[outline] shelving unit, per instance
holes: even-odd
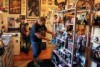
[[[90,67],[99,67],[100,65],[100,53],[99,55],[100,51],[100,14],[97,14],[97,12],[100,12],[100,9],[98,9],[97,10],[95,6],[96,11],[95,9],[93,12],[92,16],[93,20],[92,18],[91,31],[91,41],[90,39],[91,47],[91,53],[90,57],[91,55],[90,64],[91,64]],[[99,4],[98,7],[100,7],[100,4],[100,3],[96,3]],[[96,4],[95,3],[95,5],[96,5]]]
[[[76,3],[75,8],[72,8],[65,10],[58,11],[58,15],[60,14],[61,16],[61,13],[63,17],[65,16],[67,17],[63,24],[65,29],[64,31],[63,29],[59,31],[57,28],[58,32],[57,30],[57,36],[55,37],[56,39],[57,49],[55,50],[53,50],[53,54],[56,54],[55,58],[56,57],[57,57],[55,61],[53,61],[54,64],[59,67],[60,64],[65,64],[65,66],[60,66],[63,67],[76,67],[73,65],[76,65],[80,67],[86,67],[86,62],[88,62],[87,60],[88,56],[87,52],[89,45],[89,40],[90,30],[91,14],[91,8],[90,3],[87,2],[89,1],[83,1],[85,2],[89,4],[89,5],[88,9],[81,9],[77,8],[77,5],[79,1],[80,3],[80,0],[78,1]],[[83,25],[83,26],[82,30],[80,27],[81,31],[81,34],[78,34],[77,30],[78,31],[80,32],[79,29],[78,25],[79,26],[79,25]],[[80,39],[80,41],[79,40],[80,36],[82,38],[82,42]],[[57,58],[61,60],[59,61],[57,61]],[[66,31],[65,35],[62,34]],[[84,20],[85,20],[87,24],[85,24]],[[84,24],[81,24],[81,22],[84,22]],[[81,41],[82,45],[78,42],[80,42]],[[80,15],[80,16],[78,19],[78,15]],[[54,63],[57,62],[58,62],[58,64]],[[59,28],[59,24],[57,27]],[[78,24],[77,22],[78,22],[80,23]],[[81,20],[79,21],[77,20]],[[63,62],[60,62],[61,61]]]

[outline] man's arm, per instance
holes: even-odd
[[[38,38],[43,39],[49,41],[51,40],[43,36],[38,32],[36,33],[35,34]]]
[[[51,31],[47,29],[46,31],[47,33],[52,34],[53,37],[56,35]]]

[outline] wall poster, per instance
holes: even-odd
[[[21,0],[9,0],[9,13],[12,14],[21,14]]]
[[[40,8],[40,0],[27,0],[26,5],[27,3],[26,12],[26,18],[29,19],[38,18],[40,15],[40,11],[41,13]]]

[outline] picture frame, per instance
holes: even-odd
[[[8,22],[8,28],[15,28],[15,24],[16,22],[15,17],[9,17],[7,18]]]
[[[21,0],[9,0],[9,14],[21,14]]]
[[[40,4],[41,4],[40,0],[27,0],[26,5],[26,18],[29,19],[34,19],[39,18],[40,14],[41,10],[40,12]]]

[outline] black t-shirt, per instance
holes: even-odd
[[[32,41],[37,42],[41,42],[43,40],[39,38],[34,34],[37,33],[44,34],[44,33],[47,29],[45,25],[40,26],[42,25],[40,25],[36,22],[32,27],[30,33],[30,37]]]

